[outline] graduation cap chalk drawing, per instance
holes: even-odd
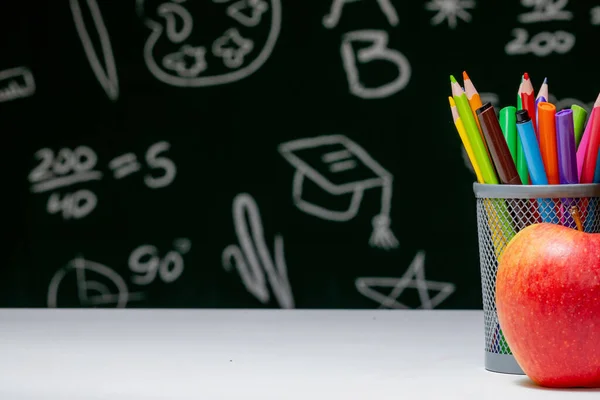
[[[366,297],[380,304],[380,308],[403,309],[408,309],[409,307],[398,300],[402,294],[407,289],[417,289],[421,305],[416,309],[433,309],[449,297],[455,290],[455,286],[451,283],[429,281],[425,279],[425,269],[424,265],[425,257],[425,253],[421,250],[417,254],[403,276],[399,278],[389,277],[367,277],[357,278],[355,282],[355,286],[360,293]],[[386,288],[392,290],[387,294],[383,293],[375,288],[381,289]],[[429,291],[437,291],[437,293],[432,299]]]
[[[345,136],[341,135],[328,135],[318,137],[299,139],[281,144],[278,149],[281,154],[296,169],[293,180],[293,200],[295,205],[304,212],[325,220],[344,222],[353,219],[358,213],[365,190],[373,188],[381,188],[381,208],[379,214],[372,219],[373,231],[369,242],[371,246],[388,249],[398,247],[398,241],[390,229],[390,214],[393,176],[376,161],[360,146]],[[336,196],[351,194],[350,205],[344,210],[335,210],[310,202],[303,198],[305,178],[313,182],[326,193]]]

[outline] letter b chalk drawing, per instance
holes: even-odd
[[[348,138],[342,135],[330,135],[311,138],[301,139],[281,144],[278,149],[282,155],[295,169],[293,181],[293,200],[295,205],[304,212],[325,220],[343,222],[351,220],[357,215],[365,190],[372,188],[381,188],[381,206],[379,214],[372,219],[373,231],[369,242],[371,246],[388,249],[398,247],[398,241],[390,229],[390,214],[393,176],[376,161],[361,147]],[[310,202],[304,198],[304,184],[306,178],[315,183],[322,190],[330,195],[336,196],[351,195],[350,203],[345,210],[333,210],[325,206]]]
[[[204,87],[230,83],[246,78],[258,70],[271,55],[279,35],[281,24],[281,0],[137,0],[137,13],[151,31],[147,39],[143,50],[145,63],[154,77],[167,84],[180,87]]]

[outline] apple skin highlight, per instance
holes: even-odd
[[[600,388],[600,234],[586,233],[557,224],[541,223],[528,226],[519,232],[509,243],[500,257],[496,283],[496,303],[499,322],[507,342],[517,362],[530,379],[540,386],[559,388],[573,387]]]

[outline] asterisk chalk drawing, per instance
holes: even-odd
[[[448,25],[452,30],[456,27],[459,19],[460,19],[466,22],[471,22],[471,15],[465,10],[475,8],[476,4],[474,0],[432,0],[424,6],[428,11],[437,11],[437,13],[431,20],[431,25],[437,25],[441,23],[445,20],[447,20]]]
[[[421,250],[417,254],[403,276],[399,278],[375,277],[367,277],[357,278],[355,282],[355,286],[360,293],[366,297],[380,304],[380,308],[405,309],[411,308],[397,300],[406,289],[417,289],[421,304],[417,309],[433,309],[442,302],[455,291],[455,285],[451,283],[429,281],[425,279],[424,263],[425,259],[425,253]],[[385,294],[380,291],[386,288],[391,289],[390,294]],[[430,297],[430,291],[435,291],[437,292],[433,298]]]
[[[600,24],[600,6],[595,6],[597,7],[593,7],[590,11],[591,17],[591,24],[594,25],[599,26]]]

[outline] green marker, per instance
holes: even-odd
[[[517,140],[516,117],[516,108],[513,106],[508,106],[501,109],[499,113],[499,123],[506,141],[515,166],[517,165]]]
[[[576,145],[576,149],[578,147],[582,137],[583,131],[584,133],[585,122],[588,114],[586,110],[578,105],[575,104],[571,106],[571,110],[573,111],[574,129]]]
[[[452,95],[455,101],[458,112],[463,123],[477,163],[479,167],[485,184],[499,184],[495,171],[485,146],[466,95],[454,77],[451,74],[450,79],[451,81]]]

